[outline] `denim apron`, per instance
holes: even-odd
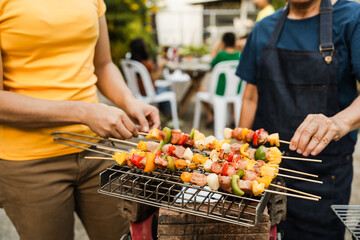
[[[264,128],[270,133],[278,132],[282,140],[290,140],[297,128],[308,114],[321,113],[327,116],[332,116],[339,111],[337,79],[337,59],[332,38],[332,13],[333,9],[330,0],[322,0],[320,12],[320,27],[319,31],[320,39],[319,51],[301,51],[276,48],[276,45],[289,11],[289,6],[285,7],[270,38],[268,45],[263,49],[257,74],[258,104],[254,124],[254,129]],[[333,204],[348,204],[350,195],[352,177],[353,173],[352,166],[352,155],[355,142],[347,135],[337,142],[332,142],[315,158],[322,159],[323,163],[314,163],[284,159],[281,163],[282,167],[311,173],[319,175],[319,180],[323,181],[323,184],[319,184],[284,178],[288,187],[318,195],[323,198],[318,202],[288,197],[287,202],[287,219],[278,226],[278,230],[284,232],[284,239],[296,240],[311,239],[323,240],[343,239],[345,227],[329,207]],[[289,152],[288,145],[282,144],[281,149],[288,156],[300,156],[293,152]]]

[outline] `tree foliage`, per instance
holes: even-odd
[[[154,52],[155,47],[153,37],[154,37],[151,22],[151,17],[154,11],[156,11],[156,0],[149,1],[141,0],[104,0],[106,4],[107,8],[106,16],[108,27],[111,46],[112,57],[115,63],[118,63],[121,58],[124,58],[125,54],[129,51],[129,44],[131,40],[137,37],[142,37],[149,47],[150,52]]]

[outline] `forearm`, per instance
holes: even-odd
[[[239,127],[245,127],[251,129],[253,125],[255,117],[255,115],[257,107],[257,102],[253,101],[249,99],[243,99],[242,105],[240,118]]]
[[[129,102],[133,101],[135,99],[129,88],[127,86],[119,70],[113,62],[108,62],[102,66],[97,67],[95,73],[98,78],[97,86],[103,95],[116,104],[117,106],[126,111],[126,106],[127,108]]]
[[[341,121],[347,128],[345,130],[344,134],[348,134],[347,133],[356,129],[360,128],[360,96],[355,99],[351,105],[342,111],[331,117],[337,121]]]
[[[246,85],[244,93],[243,98],[242,106],[240,119],[239,126],[240,127],[252,128],[254,121],[257,108],[258,100],[258,94],[256,85],[248,83]]]
[[[35,128],[48,127],[72,124],[78,124],[82,123],[88,103],[77,101],[57,101],[38,99],[7,91],[0,91],[0,124],[14,126],[14,127]]]

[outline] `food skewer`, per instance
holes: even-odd
[[[271,183],[270,186],[271,186],[282,189],[289,191],[290,191],[304,195],[315,198],[321,199],[321,197],[316,195],[311,194],[301,191],[289,188],[279,185]]]
[[[55,135],[54,134],[55,138],[54,140],[60,143],[79,148],[104,154],[105,155],[110,155],[109,153],[101,152],[97,151],[93,149],[83,148],[85,147],[69,144],[58,140],[62,139],[75,142],[94,146],[98,148],[117,153],[119,153],[116,148],[109,147],[103,146],[100,144],[92,142],[83,141],[78,139],[74,139],[65,137],[60,137]],[[255,196],[259,194],[265,190],[264,187],[265,186],[263,182],[259,182],[256,180],[252,180],[251,185]],[[98,159],[101,157],[91,157],[89,159]],[[191,173],[193,174],[204,175],[196,172]],[[212,173],[208,175],[215,175],[217,180],[217,175],[213,173]],[[231,177],[235,178],[233,177],[240,177],[236,174]],[[133,153],[136,153],[140,150],[131,150],[136,152]],[[194,183],[200,186],[200,184],[199,184],[195,181],[196,182],[191,182]],[[131,155],[124,152],[123,152],[127,156]],[[228,176],[224,176],[225,178],[229,178]],[[83,135],[82,135],[82,137],[88,137]],[[152,170],[150,171],[152,171],[156,169],[156,167]],[[155,157],[155,154],[151,153],[148,154],[153,154]],[[110,160],[108,157],[106,160]],[[278,193],[273,191],[272,191],[274,193]],[[139,168],[142,168],[137,165]],[[145,171],[146,173],[146,169],[145,167]],[[219,178],[219,182],[221,182],[220,180]],[[205,183],[206,185],[206,181],[205,179]],[[251,180],[247,180],[245,181],[249,181]],[[288,196],[290,196],[289,193]],[[94,137],[89,137],[92,138]],[[182,172],[185,173],[187,172]],[[260,190],[259,188],[260,185]]]
[[[310,176],[316,178],[318,178],[318,176],[313,174],[302,172],[290,169],[286,169],[286,168],[279,167],[279,170],[281,170],[295,173],[303,175]],[[127,144],[133,146],[138,146],[138,144],[131,142],[122,140],[118,140],[118,142],[120,142],[124,144]],[[320,160],[310,159],[305,159],[305,161],[310,160],[319,162],[318,161]],[[281,158],[286,158],[286,156],[282,156]],[[118,139],[113,139],[116,140]]]
[[[318,198],[310,197],[299,195],[288,193],[280,192],[267,189],[265,189],[265,192],[273,193],[275,194],[288,196],[293,197],[305,199],[309,200],[318,201],[320,200]]]
[[[289,169],[281,167],[279,167],[279,170],[288,171],[286,172],[291,172],[303,175],[310,176],[316,178],[318,178],[318,175],[307,173],[299,171]]]
[[[304,198],[305,199],[317,201],[316,199],[317,199],[321,199],[321,197],[316,195],[311,194],[293,189],[285,187],[275,184],[270,183],[270,187],[271,186],[294,192],[303,195],[311,197],[309,198]],[[114,159],[112,158],[102,157],[90,156],[86,156],[83,158],[88,159],[94,159],[105,160],[109,160],[114,161]],[[287,193],[281,193],[276,191],[276,195],[277,194],[294,197],[302,198],[304,197],[297,195],[295,195]],[[273,191],[266,189],[263,190],[266,192],[272,191],[271,192],[271,193],[275,193]],[[311,199],[314,198],[316,198],[315,199]]]
[[[290,141],[280,140],[278,141],[281,143],[282,143],[290,145]]]
[[[304,195],[315,198],[321,199],[321,197],[316,195],[311,194],[301,191],[289,188],[279,185],[271,183],[270,182],[270,186],[276,187],[282,189]],[[88,156],[83,157],[86,159],[92,159],[105,160],[109,160],[114,161],[114,159],[112,158],[104,157]]]
[[[188,146],[197,148],[201,151],[205,148],[209,150],[214,150],[212,149],[220,150],[223,144],[232,142],[231,141],[227,135],[228,139],[221,140],[217,140],[214,136],[210,136],[206,137],[196,129],[192,129],[191,133],[188,135],[178,131],[170,129],[166,127],[162,131],[158,129],[151,129],[147,137],[161,142],[161,139],[165,144],[170,143],[180,145]],[[279,146],[278,142],[279,138],[278,134],[274,134],[268,135],[268,133],[262,129],[255,131],[250,130],[245,128],[237,128],[233,130],[226,128],[228,133],[226,134],[232,136],[234,131],[236,136],[241,134],[244,136],[236,138],[239,140],[243,138],[247,139],[244,144],[240,143],[233,143],[236,144],[243,145],[253,139],[254,143],[253,144],[254,146],[266,143],[267,141],[271,143],[269,144]],[[282,158],[286,159],[306,161],[313,162],[322,162],[322,160],[317,159],[301,158],[297,157],[283,156]]]
[[[293,176],[289,175],[283,174],[278,173],[277,176],[279,176],[289,178],[300,180],[305,181],[316,183],[321,184],[323,184],[323,182],[318,180],[314,180],[300,177]]]

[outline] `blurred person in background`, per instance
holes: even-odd
[[[236,37],[234,33],[230,32],[223,33],[222,39],[215,44],[210,54],[212,59],[211,64],[211,68],[214,68],[216,64],[224,61],[239,60],[241,54],[239,50],[235,47],[235,43]],[[223,97],[225,93],[226,83],[225,75],[223,74],[219,76],[218,83],[216,89],[216,94]],[[213,126],[214,120],[213,111],[209,104],[203,102],[207,116],[206,127],[209,128]],[[241,89],[241,83],[238,88]]]
[[[112,161],[83,159],[86,154],[83,150],[55,143],[50,133],[57,131],[63,131],[91,136],[112,137],[123,139],[138,135],[138,130],[135,124],[139,124],[142,132],[160,126],[159,113],[155,107],[145,104],[135,99],[127,87],[119,70],[111,59],[105,14],[106,8],[103,0],[76,1],[66,0],[61,1],[53,0],[15,1],[5,0],[0,2],[1,55],[0,62],[0,194],[1,204],[19,234],[20,239],[53,240],[69,240],[74,238],[74,210],[79,217],[91,239],[120,239],[121,235],[128,231],[128,223],[118,212],[117,199],[97,193],[100,172],[113,165]],[[113,107],[98,103],[97,89],[118,106]]]
[[[246,43],[248,36],[249,35],[245,35],[245,36],[240,37],[236,40],[235,44],[236,50],[237,48],[239,52],[240,50],[240,54],[243,51],[246,44]]]
[[[239,126],[256,129],[264,128],[270,133],[279,133],[281,140],[291,140],[290,146],[282,144],[280,148],[289,156],[316,156],[323,163],[308,163],[297,161],[283,161],[280,166],[291,169],[316,174],[323,183],[321,185],[285,178],[287,187],[321,196],[321,200],[316,202],[291,198],[287,198],[287,218],[277,228],[284,233],[284,239],[296,240],[300,239],[333,240],[344,239],[345,227],[331,209],[331,204],[347,205],[349,201],[353,174],[352,156],[357,138],[357,130],[360,125],[360,100],[356,88],[356,83],[360,78],[360,4],[353,1],[341,0],[289,0],[288,5],[256,24],[248,38],[242,57],[245,61],[240,61],[237,73],[247,83],[244,94]]]
[[[150,74],[155,90],[158,94],[165,91],[169,91],[171,89],[168,87],[159,87],[155,86],[155,82],[162,76],[163,70],[167,63],[166,58],[162,57],[157,57],[157,64],[151,59],[148,48],[143,38],[134,38],[130,43],[131,59],[142,63],[146,68]],[[167,119],[171,119],[171,107],[169,102],[159,103],[159,108],[160,112],[164,114]],[[145,88],[139,75],[138,80],[138,84],[141,95],[146,95]]]
[[[257,22],[270,15],[274,13],[275,11],[274,7],[271,4],[270,0],[253,0],[253,2],[259,10],[259,11],[256,18],[255,22]]]

